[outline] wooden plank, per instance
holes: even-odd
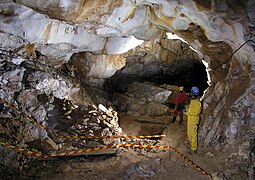
[[[99,151],[86,152],[78,154],[74,154],[61,156],[55,156],[44,159],[38,159],[41,160],[53,160],[57,158],[66,157],[64,158],[69,157],[84,156],[99,155],[112,155],[117,154],[117,152],[116,148],[108,148],[110,149],[98,150]],[[64,151],[60,152],[56,152],[59,153],[63,153]],[[71,149],[70,151],[72,151]]]
[[[117,150],[114,148],[110,148],[108,149],[100,150],[96,151],[88,152],[76,155],[76,156],[81,155],[104,155],[117,154]]]
[[[163,119],[165,120],[161,119],[162,120],[156,119],[138,119],[134,121],[137,121],[141,123],[145,123],[160,124],[165,124],[170,122],[170,119]]]
[[[72,154],[64,156],[63,157],[71,156],[75,156],[90,155],[105,155],[116,154],[117,152],[115,148],[109,148],[107,149],[94,151],[81,153],[77,154]],[[62,152],[56,152],[59,153],[64,153]],[[72,151],[74,150],[69,150]]]

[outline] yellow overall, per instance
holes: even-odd
[[[195,151],[196,149],[197,151],[197,133],[198,125],[200,117],[201,109],[201,101],[200,103],[199,99],[193,99],[195,100],[191,100],[187,114],[188,118],[187,127],[187,131],[188,137],[190,141],[191,146],[191,150]]]

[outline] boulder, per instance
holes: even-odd
[[[145,104],[141,106],[140,110],[140,114],[143,115],[155,116],[159,116],[165,114],[167,112],[168,108],[168,107],[160,103],[155,102],[152,102]]]

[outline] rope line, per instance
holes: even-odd
[[[26,118],[30,119],[30,120],[39,126],[40,126],[47,131],[48,131],[57,137],[58,137],[58,134],[57,134],[52,130],[49,128],[45,126],[40,122],[39,122],[34,118],[28,115],[18,108],[15,107],[15,106],[1,98],[0,97],[0,101],[2,101],[2,102],[16,111]]]
[[[47,131],[51,133],[57,137],[59,138],[74,139],[96,139],[113,138],[122,138],[137,139],[154,138],[165,137],[165,135],[156,135],[150,136],[152,135],[140,136],[132,136],[134,135],[128,136],[80,136],[72,135],[60,136],[51,129],[45,126],[41,123],[39,122],[34,118],[28,115],[18,108],[15,107],[15,106],[1,98],[0,97],[0,101],[2,101],[2,102],[16,111],[26,118],[30,119],[30,120],[43,128]]]
[[[96,151],[103,150],[111,148],[113,148],[116,146],[103,146],[95,148],[86,149],[82,149],[73,151],[69,151],[60,153],[53,153],[45,155],[42,154],[36,151],[33,151],[21,148],[8,144],[9,143],[0,142],[0,146],[1,145],[8,148],[13,149],[17,151],[37,157],[47,159],[45,158],[54,157],[65,156],[72,155],[76,155],[84,153]]]
[[[25,117],[31,120],[38,125],[45,129],[45,130],[50,132],[59,138],[71,138],[69,139],[76,138],[90,138],[94,139],[105,138],[129,138],[133,139],[138,138],[148,138],[161,137],[165,137],[165,135],[142,136],[60,136],[57,134],[52,130],[36,120],[35,118],[29,116],[22,111],[6,101],[1,98],[0,99],[1,101],[10,107],[18,112]],[[0,142],[0,145],[22,152],[26,154],[29,154],[36,157],[46,158],[58,156],[64,156],[76,154],[83,154],[81,153],[96,151],[110,148],[114,148],[115,146],[104,146],[96,148],[87,149],[71,151],[67,152],[59,153],[54,153],[46,155],[44,155],[36,151],[32,151],[17,147],[11,145],[6,143]],[[212,176],[197,165],[187,157],[171,146],[158,146],[146,145],[126,144],[117,144],[116,146],[125,147],[149,148],[164,149],[169,149],[176,153],[189,163],[198,171],[212,179]]]
[[[107,149],[111,148],[122,147],[127,147],[144,148],[151,149],[149,148],[162,149],[169,149],[173,151],[179,155],[186,161],[192,165],[196,170],[210,178],[213,179],[212,176],[200,167],[187,157],[181,153],[176,149],[171,146],[162,146],[146,145],[128,144],[118,144],[115,146],[101,146],[96,148],[84,149],[77,150],[73,151],[69,151],[60,153],[53,153],[46,155],[44,155],[36,151],[33,151],[21,148],[2,142],[0,142],[0,146],[1,145],[8,148],[13,149],[20,152],[31,155],[37,157],[47,159],[45,158],[54,157],[67,156],[72,155],[76,155],[88,152],[98,151]]]
[[[113,138],[119,138],[134,139],[142,139],[157,138],[164,137],[167,135],[153,135],[137,136],[132,136],[134,135],[126,136],[72,136],[69,135],[65,136],[57,136],[60,138],[75,139],[98,139]]]
[[[171,146],[158,146],[144,145],[128,144],[119,144],[116,146],[129,147],[145,148],[149,148],[164,149],[169,149],[181,156],[183,159],[189,163],[198,171],[210,178],[213,179],[212,176],[200,167],[187,157],[181,153],[176,149]]]
[[[254,41],[250,39],[251,40],[248,40],[245,42],[232,53],[228,59],[216,67],[217,68],[215,68],[211,70],[216,70],[217,69],[227,62],[230,61],[234,54],[243,47],[246,43],[251,42],[253,42],[255,45],[255,41]]]

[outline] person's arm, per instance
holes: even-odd
[[[195,100],[191,101],[187,114],[187,116],[199,116],[201,112],[201,102],[199,101],[193,101]]]

